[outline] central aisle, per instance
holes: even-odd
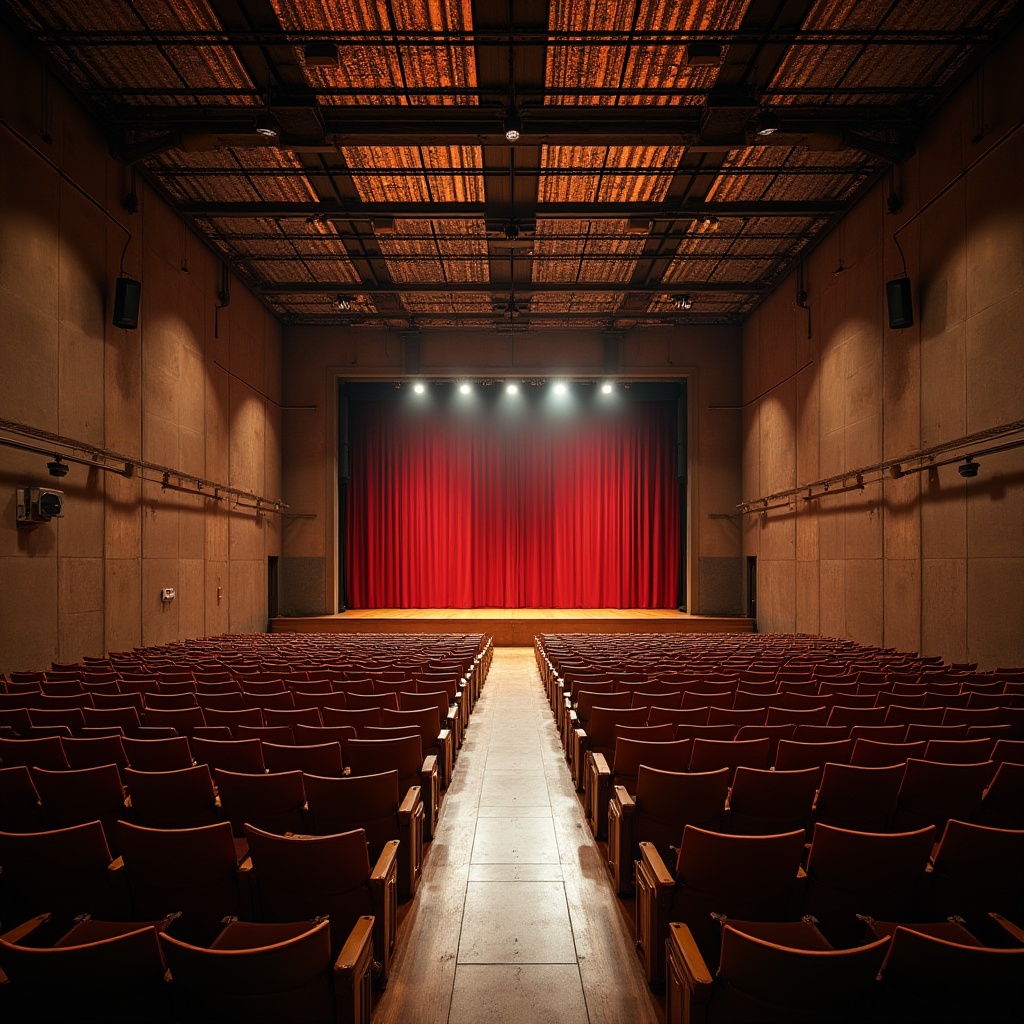
[[[623,906],[614,894],[600,849],[594,842],[573,789],[531,648],[497,648],[490,672],[460,753],[453,783],[445,797],[437,836],[428,849],[422,885],[399,932],[399,945],[389,984],[373,1017],[377,1024],[656,1024],[664,1015],[644,982]]]

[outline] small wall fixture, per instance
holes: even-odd
[[[336,296],[334,304],[339,311],[346,312],[350,311],[352,307],[352,297],[347,295],[342,295],[340,294]]]
[[[975,462],[972,455],[967,455],[964,462],[958,466],[959,475],[964,478],[972,478],[977,476],[980,468],[980,464]]]
[[[47,467],[50,475],[56,478],[61,478],[67,475],[70,467],[66,463],[62,461],[60,455],[55,455],[54,460],[47,463]]]
[[[19,527],[32,527],[48,522],[53,518],[63,517],[64,492],[47,488],[29,487],[18,487],[16,491],[16,522]]]

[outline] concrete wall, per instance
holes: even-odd
[[[914,156],[894,171],[893,183],[904,204],[897,214],[887,212],[888,180],[874,189],[806,260],[804,283],[811,315],[796,307],[796,275],[785,281],[744,326],[743,379],[743,498],[748,500],[1024,419],[1024,206],[1020,174],[1024,161],[1024,83],[1019,72],[1024,50],[1020,34],[988,62],[983,90],[976,79],[966,84],[931,126]],[[759,629],[819,633],[993,666],[1024,664],[1024,449],[981,457],[981,472],[974,480],[961,479],[954,464],[897,479],[869,479],[866,488],[744,518],[743,554],[757,557]],[[894,234],[902,247],[913,288],[915,323],[910,329],[889,330],[884,283],[903,272]]]
[[[280,497],[280,328],[236,281],[228,308],[216,311],[221,265],[150,188],[138,181],[139,211],[129,215],[120,202],[132,186],[128,170],[108,156],[105,141],[51,79],[43,97],[39,66],[4,34],[0,37],[0,418],[271,497]],[[0,448],[0,671],[27,668],[185,637],[266,628],[267,557],[279,553],[280,524],[276,517],[165,489],[151,472],[130,479],[77,464],[61,482],[47,475],[46,456]],[[15,526],[15,488],[22,485],[56,486],[66,492],[65,517],[26,532]],[[134,332],[111,327],[113,292],[124,249],[124,272],[142,281],[142,322]],[[158,597],[163,587],[174,587],[178,598],[164,606]]]
[[[284,482],[287,499],[297,511],[312,517],[289,520],[283,529],[283,612],[297,614],[335,612],[337,588],[336,511],[336,380],[407,379],[405,343],[395,334],[327,328],[297,327],[286,330],[284,348],[284,395],[289,410],[284,419]],[[689,400],[689,610],[709,614],[741,614],[740,528],[735,520],[709,518],[710,514],[734,511],[740,495],[740,424],[737,415],[709,407],[738,404],[740,391],[738,328],[702,328],[685,330],[645,331],[623,337],[618,349],[619,379],[687,379]],[[506,335],[424,331],[418,338],[414,355],[422,377],[471,376],[551,377],[560,373],[597,378],[605,376],[605,338],[597,332],[517,332],[513,339]]]

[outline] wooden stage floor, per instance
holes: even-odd
[[[270,620],[270,632],[326,632],[330,633],[481,632],[491,635],[496,646],[532,646],[535,635],[544,632],[587,633],[746,633],[754,631],[754,620],[749,618],[693,615],[672,609],[368,609],[350,610],[340,614],[302,617],[277,617]]]

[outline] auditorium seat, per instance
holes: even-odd
[[[908,926],[896,928],[880,973],[880,991],[872,1009],[871,1020],[880,1024],[907,1024],[911,1022],[983,1022],[987,1024],[1017,1024],[1024,1001],[1024,947],[1000,949],[950,942],[923,934]]]
[[[632,891],[634,883],[634,865],[639,859],[641,842],[651,843],[667,856],[669,848],[679,842],[684,828],[690,824],[711,829],[721,829],[725,814],[726,801],[732,772],[728,767],[705,773],[672,772],[641,765],[638,771],[635,797],[623,787],[614,787],[608,810],[608,857],[614,888],[620,895]]]
[[[769,768],[770,742],[769,738],[734,740],[722,740],[703,738],[695,738],[693,742],[690,765],[690,771],[695,773],[712,772],[724,767],[733,772],[741,766],[763,769]]]
[[[121,856],[113,866],[113,873],[126,886],[133,920],[152,920],[181,911],[174,930],[189,942],[209,942],[217,933],[222,919],[227,916],[249,917],[251,913],[247,885],[238,869],[247,852],[246,843],[233,838],[230,824],[223,821],[195,828],[177,829],[156,829],[121,821],[118,826]]]
[[[819,822],[814,827],[806,868],[807,877],[802,912],[816,918],[826,936],[838,947],[857,942],[862,932],[855,915],[860,914],[888,920],[912,920],[917,910],[925,883],[929,857],[937,834],[934,826],[898,833],[869,833],[826,825]]]
[[[810,922],[757,923],[753,922],[723,923],[717,971],[713,975],[699,951],[690,930],[682,922],[673,922],[669,928],[666,997],[667,1024],[763,1024],[782,1021],[791,1024],[855,1024],[869,1018],[877,986],[876,977],[890,942],[888,938],[836,951]]]
[[[241,773],[259,773],[265,771],[261,740],[257,739],[231,739],[223,740],[192,737],[191,749],[196,765],[205,764],[212,771],[218,768]]]
[[[0,935],[0,958],[5,976],[4,1007],[11,1020],[46,1022],[76,1021],[85,1024],[136,1024],[140,1021],[167,1024],[173,1019],[165,977],[167,968],[156,936],[166,923],[118,922],[82,920],[51,942],[40,943],[40,935],[50,923],[50,915],[42,914]]]
[[[125,769],[124,780],[128,795],[129,809],[126,817],[134,823],[153,829],[177,829],[194,828],[220,821],[220,816],[210,770],[206,763],[168,771],[142,771],[131,768]]]
[[[0,767],[0,832],[36,832],[45,830],[45,821],[29,768],[23,765],[9,767]]]
[[[411,898],[415,893],[422,871],[424,809],[419,786],[410,787],[405,793],[400,793],[397,770],[374,775],[331,778],[306,774],[303,780],[307,801],[309,823],[312,832],[318,835],[332,835],[360,828],[364,830],[371,861],[376,861],[389,841],[398,840],[398,891],[400,899]]]
[[[940,835],[950,817],[966,821],[975,821],[980,811],[983,794],[995,774],[995,765],[990,761],[971,764],[948,764],[909,757],[900,788],[892,821],[892,828],[906,830],[933,824]]]
[[[746,835],[768,835],[800,829],[809,830],[815,793],[820,773],[816,766],[798,770],[769,770],[746,767],[737,767],[729,795],[726,823],[728,832]]]
[[[420,786],[425,815],[424,826],[424,839],[431,840],[435,834],[440,808],[441,796],[436,756],[423,757],[421,741],[418,736],[384,740],[360,739],[350,740],[345,747],[345,755],[352,775],[375,775],[394,770],[398,772],[400,792],[407,792],[410,787]]]
[[[832,763],[824,765],[814,810],[814,821],[833,826],[867,832],[885,832],[895,807],[896,799],[905,769],[904,764],[881,767],[869,767]]]
[[[380,966],[380,982],[387,982],[397,935],[397,841],[389,841],[371,869],[365,832],[361,829],[328,836],[278,836],[248,826],[246,830],[252,867],[251,877],[257,920],[272,922],[285,922],[321,917],[329,918],[332,956],[337,956],[358,919],[363,916],[373,916],[373,957]]]
[[[450,785],[454,768],[455,752],[454,734],[449,729],[444,727],[445,720],[436,706],[412,710],[398,711],[385,708],[381,710],[381,728],[414,728],[420,737],[424,756],[433,755],[437,757],[441,789],[445,789]]]
[[[193,762],[188,740],[180,735],[153,739],[137,737],[124,737],[121,742],[130,767],[138,771],[149,771],[154,772],[184,769],[192,766]]]
[[[617,736],[610,761],[601,751],[594,752],[588,767],[584,793],[584,807],[588,822],[596,838],[603,838],[607,835],[608,807],[614,786],[621,786],[631,795],[635,795],[640,765],[667,771],[683,772],[688,770],[691,752],[691,740],[654,741]]]
[[[988,738],[966,739],[934,739],[929,740],[925,755],[925,760],[954,764],[967,764],[988,761],[995,742]]]
[[[979,935],[988,930],[988,914],[995,912],[1015,922],[1024,921],[1024,831],[987,827],[952,819],[947,824],[934,854],[925,901],[929,920],[939,920],[954,915],[965,919],[968,929]]]
[[[855,739],[853,752],[850,759],[852,765],[864,767],[883,767],[906,763],[909,757],[923,758],[927,745],[926,740],[913,743],[902,743],[880,742],[859,737]]]
[[[111,854],[117,855],[116,822],[126,816],[125,797],[118,768],[113,762],[101,766],[61,771],[51,771],[37,768],[32,770],[32,778],[49,828],[57,829],[84,824],[98,820],[102,823]]]
[[[20,766],[45,768],[51,770],[65,770],[69,767],[59,736],[54,736],[29,738],[14,738],[0,737],[0,764],[7,768]]]
[[[720,940],[715,915],[757,921],[788,920],[796,892],[805,837],[803,830],[764,836],[734,835],[712,832],[689,825],[685,826],[672,874],[654,844],[641,842],[636,882],[636,944],[649,984],[658,985],[664,981],[665,950],[670,920],[687,924],[704,959],[713,970],[717,968]]]
[[[612,707],[594,706],[585,727],[577,728],[569,738],[571,746],[570,768],[577,792],[583,792],[589,754],[593,751],[600,751],[607,757],[612,756],[615,742],[615,726],[620,725],[645,726],[648,718],[648,708],[629,708],[628,701],[624,707]]]
[[[0,922],[21,922],[42,913],[51,913],[56,926],[69,926],[76,916],[86,912],[98,917],[117,918],[119,909],[117,893],[108,870],[112,859],[100,820],[65,828],[28,833],[0,833],[0,864],[3,870],[3,884],[0,888]]]
[[[144,723],[146,727],[171,728],[179,735],[187,738],[191,736],[195,727],[207,725],[203,711],[198,705],[173,709],[157,709],[147,706],[144,712]]]
[[[780,771],[798,770],[811,767],[817,768],[820,773],[828,762],[843,764],[848,763],[853,750],[854,741],[850,738],[832,742],[802,742],[795,740],[783,740],[779,742],[773,766]]]
[[[326,921],[273,923],[229,922],[208,946],[191,945],[168,935],[160,935],[160,944],[169,969],[171,991],[181,1019],[209,1024],[287,1020],[296,1024],[359,1024],[370,1019],[372,1000],[372,917],[357,917],[337,958],[331,956],[330,924]]]
[[[245,837],[244,826],[249,823],[265,831],[277,833],[308,831],[308,823],[305,811],[305,796],[302,772],[297,770],[267,774],[261,773],[250,774],[214,769],[213,774],[223,815],[229,820],[234,835],[239,838]]]

